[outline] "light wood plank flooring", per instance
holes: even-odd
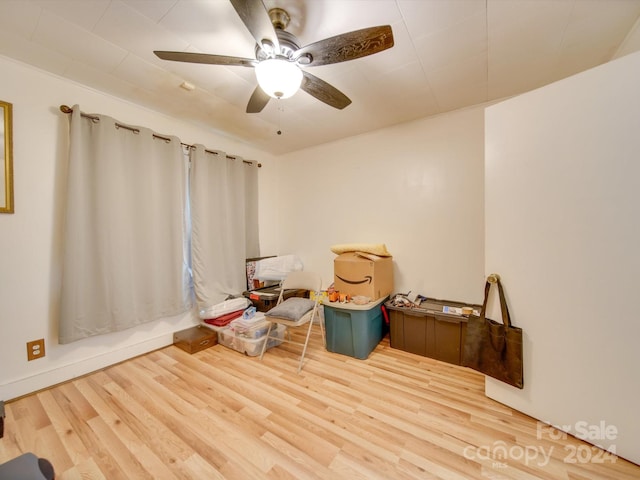
[[[314,334],[303,371],[296,375],[298,346],[284,345],[267,351],[263,362],[218,345],[193,355],[171,346],[6,404],[5,437],[0,440],[0,463],[29,450],[52,461],[60,480],[125,479],[521,479],[640,479],[640,467],[620,458],[612,457],[572,437],[559,440],[531,418],[484,397],[484,377],[473,371],[390,348],[386,337],[366,361],[324,351],[319,336]]]

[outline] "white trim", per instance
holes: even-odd
[[[157,336],[151,339],[89,358],[84,358],[77,362],[49,370],[15,381],[0,385],[0,398],[4,400],[14,399],[63,382],[68,381],[86,374],[108,367],[115,364],[169,345],[173,344],[173,334],[169,332]]]

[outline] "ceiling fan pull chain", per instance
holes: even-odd
[[[278,101],[278,108],[277,106],[278,117],[277,121],[278,125],[277,135],[281,135],[282,134],[281,127],[281,114],[283,110],[283,106],[282,108],[279,103],[280,103],[279,98]]]

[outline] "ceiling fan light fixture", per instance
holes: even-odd
[[[288,98],[297,92],[300,87],[303,75],[299,67],[294,63],[282,58],[270,58],[262,61],[256,65],[255,70],[258,83],[264,92],[271,97],[281,99]]]

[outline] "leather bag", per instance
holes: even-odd
[[[523,334],[522,329],[512,325],[504,294],[503,288],[498,275],[494,274],[489,276],[485,285],[484,302],[479,316],[470,315],[468,320],[463,355],[463,365],[521,389],[523,388]],[[486,308],[492,282],[498,287],[502,322],[486,318]]]

